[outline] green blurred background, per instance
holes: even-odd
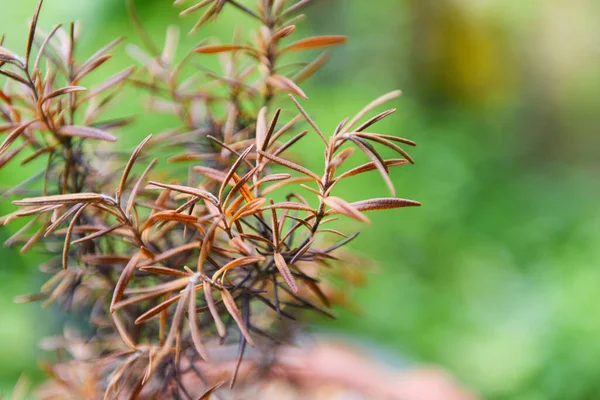
[[[354,249],[375,259],[379,266],[366,287],[354,291],[354,301],[363,311],[360,315],[341,310],[336,322],[319,322],[326,329],[381,346],[412,363],[441,365],[486,399],[556,400],[600,399],[600,156],[600,3],[596,0],[321,0],[308,10],[309,17],[298,35],[343,33],[351,38],[348,45],[335,49],[329,65],[303,87],[311,99],[305,106],[323,128],[330,130],[376,96],[399,87],[405,96],[395,104],[399,112],[379,125],[379,132],[404,136],[419,142],[413,154],[418,164],[392,172],[399,196],[421,201],[424,207],[370,215],[373,222],[354,243]],[[9,391],[23,370],[32,380],[42,379],[36,363],[40,336],[60,329],[52,310],[41,312],[39,304],[14,305],[13,296],[37,290],[43,280],[35,266],[37,255],[19,256],[17,251],[0,248],[0,390]],[[138,42],[126,16],[124,1],[46,0],[39,25],[47,30],[55,23],[79,19],[84,28],[78,51],[82,58],[120,34]],[[0,31],[7,33],[6,48],[24,49],[26,26],[36,0],[0,0]],[[178,23],[185,33],[195,21],[194,16],[180,19],[168,0],[138,1],[139,16],[160,44],[167,25]],[[139,115],[137,125],[123,134],[123,141],[131,146],[148,134],[173,125],[170,120],[139,112],[139,96],[129,96],[115,113]],[[245,21],[235,9],[226,10],[219,23],[209,25],[185,43],[189,46],[203,36],[216,36],[229,41],[233,27]],[[357,201],[366,187],[378,196],[386,196],[382,180],[375,175],[352,181],[341,194]],[[11,165],[0,171],[1,186],[18,182],[35,172]],[[111,74],[132,63],[120,47],[104,73]],[[305,141],[300,147],[316,166],[321,153],[309,150],[318,142]],[[15,228],[0,228],[0,241],[4,241]],[[1,205],[2,215],[12,207]]]

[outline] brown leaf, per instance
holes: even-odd
[[[219,3],[221,1],[215,1],[208,9],[192,28],[189,34],[193,33],[201,26],[212,17],[218,14],[217,9],[218,11]],[[209,3],[204,3],[207,4]]]
[[[223,193],[225,189],[226,184],[232,179],[237,169],[240,165],[254,148],[254,144],[252,144],[241,154],[233,164],[221,185],[219,190],[218,197],[219,201],[223,201]]]
[[[299,1],[293,4],[286,9],[282,11],[281,16],[282,17],[288,15],[297,11],[304,7],[313,1],[314,0],[299,0]]]
[[[104,236],[124,226],[124,224],[117,224],[107,228],[101,229],[96,232],[77,240],[73,241],[72,244],[77,244]]]
[[[117,314],[116,313],[111,315],[116,328],[120,336],[123,341],[130,349],[137,350],[137,348],[131,337],[129,335],[126,328],[121,320]]]
[[[140,259],[141,253],[137,251],[131,258],[123,270],[115,286],[111,303],[110,308],[110,312],[114,314],[115,308],[115,304],[120,301],[127,286],[131,278]]]
[[[5,241],[4,244],[5,247],[11,247],[20,240],[23,235],[24,234],[29,231],[32,226],[38,221],[40,215],[36,215],[35,217],[28,222],[14,234]]]
[[[22,303],[26,303],[35,302],[46,299],[48,295],[44,293],[32,293],[34,294],[20,295],[13,298],[13,302],[18,304]]]
[[[200,246],[200,242],[194,242],[188,243],[183,245],[171,248],[155,256],[155,257],[142,265],[146,266],[152,264],[161,262],[184,252],[199,248]]]
[[[42,99],[41,103],[44,103],[49,100],[66,94],[76,92],[88,90],[84,87],[78,86],[68,86],[54,91],[46,96]]]
[[[308,206],[304,204],[292,202],[280,202],[282,203],[278,203],[264,207],[260,210],[264,211],[274,209],[282,209],[302,211],[306,211],[310,213],[315,213],[315,210],[309,206]]]
[[[193,288],[189,299],[188,312],[189,327],[192,339],[192,342],[198,353],[205,361],[208,361],[209,359],[206,349],[202,341],[202,335],[198,326],[196,306],[196,296],[195,291]]]
[[[25,147],[29,144],[25,142],[22,144],[17,148],[13,149],[10,151],[5,153],[0,156],[0,168],[4,167],[4,166],[17,156]]]
[[[197,264],[197,272],[204,272],[204,264],[212,248],[215,233],[218,226],[222,219],[222,216],[213,221],[210,227],[206,233],[204,238],[202,242],[201,248]]]
[[[194,166],[193,170],[206,178],[214,180],[218,182],[223,182],[225,179],[227,175],[225,172],[212,168],[204,166]]]
[[[399,153],[403,156],[412,164],[414,164],[414,160],[410,156],[405,150],[388,140],[382,137],[382,135],[376,134],[366,133],[360,132],[356,132],[351,134],[356,136],[376,142],[381,144]]]
[[[130,157],[126,165],[121,178],[117,191],[116,199],[120,204],[120,199],[124,189],[130,172],[137,158],[141,152],[143,148],[148,142],[152,137],[152,135],[149,135],[138,145]]]
[[[54,27],[46,37],[40,46],[38,52],[38,54],[34,63],[33,71],[34,75],[37,70],[38,72],[39,65],[41,61],[42,57],[45,53],[46,46],[48,45],[51,39],[62,26],[62,24],[59,24],[54,26]]]
[[[196,48],[193,52],[200,54],[214,54],[218,53],[235,51],[242,50],[248,50],[253,51],[255,50],[247,46],[235,45],[221,44],[223,45],[209,45]]]
[[[125,82],[135,71],[134,67],[129,67],[124,70],[110,77],[102,83],[92,88],[79,103],[84,102],[91,99],[96,96],[108,90]]]
[[[171,292],[178,290],[187,285],[189,281],[189,276],[172,281],[139,290],[126,290],[124,294],[137,293],[141,293],[140,295],[128,298],[120,301],[114,304],[114,309],[117,310],[128,306],[134,304]]]
[[[357,124],[360,119],[362,118],[369,112],[380,105],[384,104],[384,103],[400,96],[403,93],[399,90],[395,90],[384,95],[376,99],[363,108],[359,113],[348,122],[340,132],[341,135],[349,131],[353,126]]]
[[[28,36],[26,48],[26,64],[28,67],[32,47],[35,36],[36,29],[39,16],[40,12],[43,2],[43,0],[39,0],[36,7],[32,20],[29,31]]]
[[[300,96],[304,99],[308,99],[308,98],[302,89],[295,83],[290,79],[284,76],[280,75],[273,75],[268,77],[267,82],[269,84],[287,92]]]
[[[155,225],[159,221],[175,221],[180,223],[193,225],[198,221],[198,217],[177,212],[173,211],[162,211],[154,214],[149,218],[144,223],[139,229],[140,233],[144,231]]]
[[[242,257],[231,261],[226,264],[213,274],[212,279],[215,282],[220,276],[224,274],[231,269],[259,262],[265,259],[261,256],[248,256],[246,257]]]
[[[395,189],[389,175],[389,171],[384,161],[376,150],[367,142],[362,138],[351,135],[350,134],[349,139],[357,145],[361,151],[367,155],[372,161],[375,165],[379,171],[385,182],[390,192],[394,197],[395,193]]]
[[[235,301],[227,289],[222,289],[221,292],[223,301],[227,310],[234,320],[240,329],[241,333],[251,346],[254,347],[254,343],[246,325],[243,320]]]
[[[214,203],[215,205],[219,203],[218,199],[211,193],[205,190],[186,186],[171,184],[165,184],[153,181],[149,181],[149,185],[161,188],[168,189],[179,192],[202,198],[210,201]]]
[[[328,143],[319,127],[317,125],[303,108],[297,100],[291,95],[289,95],[290,98],[298,109],[302,115],[309,124],[315,131],[327,147]]]
[[[34,152],[22,159],[20,165],[24,165],[32,161],[42,155],[46,153],[54,151],[54,147],[49,145],[50,146],[45,146],[40,148]]]
[[[293,137],[276,150],[273,154],[274,156],[278,156],[305,136],[308,132],[308,130],[304,130]]]
[[[240,193],[246,202],[250,202],[256,199],[251,191],[248,186],[247,183],[254,175],[259,168],[258,166],[247,173],[244,177],[240,178],[235,172],[233,177],[236,184],[232,190],[230,194],[235,193],[239,190]]]
[[[234,237],[228,241],[229,245],[234,249],[240,253],[246,255],[253,255],[254,252],[251,246],[246,243],[239,237]]]
[[[270,240],[258,235],[249,234],[243,233],[241,233],[240,236],[241,238],[253,241],[261,242],[266,244],[271,247],[274,247],[274,243]]]
[[[256,132],[255,136],[256,142],[256,148],[264,151],[266,144],[267,128],[266,119],[267,107],[262,107],[259,111],[257,116],[256,125]]]
[[[279,227],[279,222],[277,218],[277,212],[276,208],[271,208],[272,222],[271,221],[272,233],[272,238],[274,245],[274,249],[279,249],[281,244],[281,233]],[[273,199],[270,199],[270,206],[274,206],[274,202]]]
[[[107,61],[113,57],[110,55],[104,55],[96,59],[92,60],[88,63],[85,64],[80,67],[73,81],[75,83],[79,82],[82,79],[87,75],[95,70]]]
[[[286,179],[276,183],[268,187],[261,190],[261,195],[266,195],[275,191],[285,186],[292,184],[296,184],[304,182],[313,182],[314,178],[307,176],[303,176],[299,177],[295,177]]]
[[[153,307],[138,317],[134,322],[137,325],[141,324],[149,320],[164,310],[165,310],[171,305],[177,301],[181,299],[182,295],[179,294],[164,301]]]
[[[124,294],[130,296],[128,295],[149,294],[153,294],[154,296],[166,293],[180,289],[188,283],[190,278],[190,274],[189,273],[184,277],[150,286],[142,287],[129,288],[125,290]],[[127,263],[129,260],[127,258]]]
[[[194,285],[193,281],[191,279],[187,285],[182,294],[181,299],[176,309],[171,322],[171,327],[168,335],[163,346],[163,349],[167,350],[172,347],[172,342],[176,339],[176,352],[175,356],[177,361],[179,354],[179,343],[181,332],[181,327],[183,320],[185,311],[188,307],[188,299],[193,289]]]
[[[396,109],[391,109],[383,112],[370,119],[354,130],[357,132],[361,132],[365,130],[367,128],[378,122],[396,111]]]
[[[306,175],[312,178],[320,184],[321,183],[321,179],[318,175],[311,171],[299,165],[292,162],[263,151],[259,151],[259,153],[268,159],[276,163],[296,171]]]
[[[179,16],[184,16],[189,14],[200,9],[201,8],[211,3],[216,0],[203,0],[196,4],[181,12]],[[176,0],[174,4],[177,4],[181,2],[181,0]]]
[[[295,282],[294,278],[287,265],[283,257],[280,253],[276,252],[273,256],[275,264],[281,275],[289,287],[294,293],[298,293],[298,288]]]
[[[274,174],[271,174],[264,177],[257,182],[255,186],[258,187],[266,183],[277,181],[285,180],[291,178],[291,175],[286,173],[278,173]]]
[[[350,147],[343,150],[338,154],[335,157],[330,164],[332,169],[335,171],[338,168],[348,159],[354,154],[355,150],[354,148]]]
[[[382,210],[398,208],[416,206],[421,206],[421,203],[416,201],[404,199],[396,198],[377,198],[351,203],[349,204],[358,211],[363,211]]]
[[[189,273],[182,271],[177,270],[172,268],[160,266],[144,266],[139,268],[139,270],[145,272],[153,274],[157,274],[171,276],[184,277],[189,276]]]
[[[32,124],[38,120],[33,120],[22,124],[12,131],[0,145],[0,155],[2,155],[19,136]]]
[[[255,199],[254,196],[247,186],[247,182],[251,179],[259,168],[260,167],[256,166],[241,178],[235,173],[233,177],[236,182],[235,186],[231,190],[224,199],[222,205],[227,206],[234,195],[235,196],[239,192],[243,199],[247,202],[251,202]]]
[[[378,134],[374,134],[381,138],[392,141],[395,141],[403,143],[414,147],[416,144],[415,142],[408,139],[403,138],[390,135]]]
[[[288,36],[293,33],[296,29],[296,25],[291,25],[281,29],[275,33],[274,33],[272,37],[272,41],[276,41]]]
[[[171,25],[167,29],[165,37],[165,42],[161,56],[161,60],[163,60],[169,65],[173,64],[179,40],[180,31],[179,27]]]
[[[115,136],[111,135],[111,134],[102,130],[90,127],[82,126],[75,126],[71,125],[69,126],[64,126],[58,129],[58,134],[63,136],[76,137],[91,139],[108,141],[113,142],[117,140]]]
[[[73,217],[66,233],[63,249],[62,257],[62,261],[63,269],[67,270],[68,262],[68,252],[70,244],[70,241],[73,229],[79,217],[86,208],[88,204],[84,204],[81,208],[79,208]]]
[[[127,216],[131,215],[131,212],[135,204],[135,200],[137,197],[138,192],[141,185],[144,181],[152,168],[157,164],[158,161],[155,157],[147,167],[142,174],[138,179],[136,183],[132,189],[130,194],[128,200],[125,211]]]
[[[204,279],[203,284],[204,293],[206,302],[212,317],[215,322],[216,329],[220,337],[225,337],[226,333],[226,329],[224,324],[221,319],[216,308],[216,305],[214,301],[212,293],[212,289],[210,283],[205,280]]]
[[[286,123],[286,124],[273,134],[270,143],[271,144],[275,143],[281,136],[292,129],[303,119],[303,115],[302,114],[298,114],[292,119]]]
[[[281,113],[281,109],[279,108],[278,108],[275,113],[270,123],[268,128],[263,142],[261,146],[257,146],[257,149],[259,149],[263,151],[266,151],[271,143],[273,136],[273,134]],[[260,163],[261,159],[260,155],[259,154],[258,162]]]
[[[298,84],[303,82],[312,76],[328,61],[329,57],[328,53],[326,51],[320,55],[313,61],[307,65],[300,71],[293,76],[293,80]]]
[[[375,162],[370,162],[354,168],[338,176],[335,180],[339,180],[366,172],[372,171],[377,169]],[[408,161],[404,159],[392,159],[390,160],[385,160],[386,167],[400,166],[408,164]]]
[[[243,206],[239,208],[231,218],[231,223],[232,223],[245,216],[249,214],[249,213],[253,214],[257,212],[262,205],[266,202],[266,198],[257,198],[247,203]]]
[[[23,64],[21,60],[18,56],[11,52],[5,49],[0,47],[0,67],[6,63],[7,63],[18,66],[20,69],[23,65]],[[4,36],[1,37],[4,38]]]
[[[3,217],[0,221],[1,222],[6,225],[18,217],[28,216],[33,215],[40,214],[60,208],[63,205],[59,204],[57,205],[47,205],[39,207],[32,207],[28,209],[18,211],[7,215]]]
[[[289,51],[293,51],[309,49],[340,44],[344,44],[347,40],[347,36],[331,35],[327,35],[325,36],[318,36],[306,38],[302,39],[291,44],[280,50],[281,53]]]
[[[67,211],[53,222],[46,230],[44,236],[47,237],[53,232],[69,217],[73,214],[80,208],[83,206],[83,203],[78,203],[73,206]]]
[[[370,223],[370,221],[367,217],[362,214],[355,208],[344,200],[338,197],[331,196],[323,199],[323,202],[337,212],[341,214],[365,223]]]
[[[13,202],[14,205],[23,206],[55,205],[82,203],[99,203],[106,199],[103,195],[92,193],[75,193],[71,194],[38,197],[32,198],[27,198]]]
[[[9,78],[21,83],[30,88],[32,87],[30,82],[24,78],[18,75],[11,71],[10,71],[2,69],[0,71],[0,75],[3,75]]]
[[[79,80],[92,71],[105,61],[112,56],[105,54],[122,42],[124,38],[122,37],[114,40],[109,43],[102,48],[97,51],[85,62],[80,66],[75,74],[74,82]]]

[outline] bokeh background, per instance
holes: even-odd
[[[486,399],[551,400],[600,399],[600,3],[596,0],[315,0],[300,34],[344,34],[350,37],[348,45],[334,49],[330,64],[303,87],[311,99],[305,106],[324,129],[333,129],[342,118],[353,114],[373,98],[394,88],[404,89],[396,114],[382,123],[378,131],[408,137],[420,145],[413,153],[418,164],[392,171],[399,196],[421,201],[424,207],[370,215],[373,222],[353,244],[354,249],[376,260],[379,268],[369,275],[369,284],[351,293],[358,312],[338,310],[338,321],[317,321],[319,330],[346,336],[407,365],[438,364]],[[22,258],[16,250],[0,249],[0,391],[9,392],[23,370],[33,382],[43,377],[37,366],[39,337],[59,330],[60,322],[54,310],[41,310],[39,304],[17,305],[11,301],[15,295],[36,291],[44,279],[37,270],[35,253]],[[124,1],[46,0],[39,26],[47,29],[57,22],[81,21],[84,28],[78,52],[84,57],[119,35],[138,42],[126,16]],[[36,0],[0,0],[0,31],[7,33],[6,48],[24,49],[27,25]],[[167,25],[177,23],[186,32],[195,21],[193,17],[180,19],[168,0],[139,0],[138,13],[154,39],[161,42]],[[149,133],[171,126],[170,121],[139,112],[140,94],[131,94],[115,113],[139,115],[135,129],[125,130],[122,141],[131,146]],[[234,8],[225,12],[219,23],[208,25],[186,42],[189,46],[203,36],[216,36],[228,41],[235,25],[246,22]],[[343,194],[358,201],[364,188],[384,197],[386,188],[376,174],[352,181]],[[13,166],[0,171],[0,186],[10,186],[37,171]],[[133,63],[121,47],[104,73],[109,75]],[[309,139],[300,146],[309,162],[317,162],[318,155]],[[0,228],[0,241],[6,240],[13,228]],[[2,215],[12,210],[5,203],[0,208]]]

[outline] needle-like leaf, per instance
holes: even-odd
[[[120,203],[121,196],[125,187],[129,174],[137,158],[146,144],[149,142],[153,135],[149,135],[137,146],[126,165],[119,184],[117,191],[116,199]]]
[[[231,315],[238,326],[241,332],[244,337],[252,347],[254,347],[254,343],[246,325],[243,320],[235,301],[227,289],[222,289],[221,292],[222,298],[226,308],[230,315]]]
[[[323,202],[337,212],[341,214],[357,220],[364,223],[371,223],[367,217],[360,213],[360,211],[344,200],[338,197],[331,196],[323,199]]]
[[[62,263],[63,269],[67,269],[68,265],[68,258],[69,248],[71,244],[71,236],[75,225],[78,219],[85,209],[88,204],[84,204],[81,208],[79,208],[73,217],[66,233],[65,239],[63,247],[62,258]]]
[[[212,293],[212,289],[209,282],[203,280],[203,286],[205,298],[210,313],[213,318],[218,333],[220,337],[225,337],[226,333],[226,329],[224,324],[216,308],[216,305]]]
[[[281,254],[276,252],[273,256],[275,264],[280,273],[284,279],[284,280],[289,287],[294,293],[298,293],[298,288],[296,284],[292,274],[289,269],[285,260]]]
[[[63,136],[74,137],[78,137],[84,139],[92,139],[113,142],[117,140],[115,136],[105,131],[95,128],[84,126],[64,126],[58,129],[58,134]]]
[[[299,40],[287,46],[280,50],[281,53],[292,51],[304,50],[309,49],[334,45],[342,44],[346,42],[347,38],[346,36],[332,35],[327,35],[323,36],[319,36],[311,37]]]
[[[353,208],[359,211],[385,210],[389,209],[406,207],[417,206],[421,206],[421,203],[416,201],[404,199],[396,198],[378,198],[376,199],[372,199],[351,203],[350,204]]]
[[[130,260],[125,267],[120,276],[115,288],[111,302],[110,310],[113,314],[115,310],[115,305],[120,301],[127,286],[136,268],[141,256],[141,252],[137,252],[132,256]]]
[[[198,325],[197,317],[196,304],[196,297],[194,289],[192,289],[192,292],[189,298],[188,315],[190,332],[194,346],[199,355],[205,360],[209,360],[208,354],[204,345],[202,341],[202,334]]]

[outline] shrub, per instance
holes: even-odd
[[[307,98],[300,86],[328,60],[325,52],[309,63],[286,62],[288,54],[345,43],[344,36],[319,36],[290,41],[302,16],[296,14],[311,1],[259,0],[253,9],[233,0],[202,1],[180,13],[184,15],[203,11],[193,31],[218,16],[225,7],[235,8],[261,24],[249,38],[236,36],[231,45],[205,40],[176,60],[178,30],[170,27],[162,51],[150,41],[129,3],[131,18],[147,49],[128,48],[142,66],[129,67],[97,85],[88,84],[97,69],[102,68],[121,39],[114,40],[84,61],[77,57],[78,25],[56,26],[45,34],[36,27],[43,0],[39,1],[33,17],[23,58],[0,46],[0,72],[7,80],[0,94],[0,167],[43,161],[44,170],[9,191],[19,209],[1,219],[4,224],[27,217],[28,222],[6,241],[9,246],[22,245],[21,253],[37,247],[47,256],[41,270],[51,276],[39,293],[21,297],[17,301],[41,300],[88,313],[89,330],[84,336],[66,328],[64,339],[44,342],[46,347],[70,355],[45,366],[52,379],[41,395],[51,398],[59,386],[69,396],[142,398],[190,397],[215,390],[200,383],[221,348],[238,347],[229,380],[232,387],[248,345],[254,347],[267,363],[276,357],[276,345],[290,341],[304,308],[330,315],[329,308],[339,293],[326,279],[338,267],[352,265],[352,256],[340,249],[356,237],[328,227],[340,216],[368,223],[365,212],[420,205],[414,201],[396,198],[389,170],[413,161],[400,145],[415,145],[407,139],[372,132],[373,125],[394,112],[394,108],[367,118],[374,109],[400,95],[398,90],[379,97],[326,136],[295,98]],[[105,113],[128,85],[149,92],[148,108],[176,116],[180,124],[167,132],[147,136],[131,154],[108,142],[116,142],[118,129],[135,123],[132,118],[105,119]],[[378,170],[393,197],[350,202],[334,195],[338,182]],[[294,159],[289,150],[308,133],[317,135],[323,156],[323,170],[313,171]],[[220,56],[223,68],[221,75],[211,72],[201,63],[208,57]],[[370,161],[352,168],[347,161],[359,150]],[[381,145],[396,151],[400,158],[385,160],[375,147]],[[164,163],[183,163],[191,168],[159,168]],[[308,130],[297,128],[307,122]]]

